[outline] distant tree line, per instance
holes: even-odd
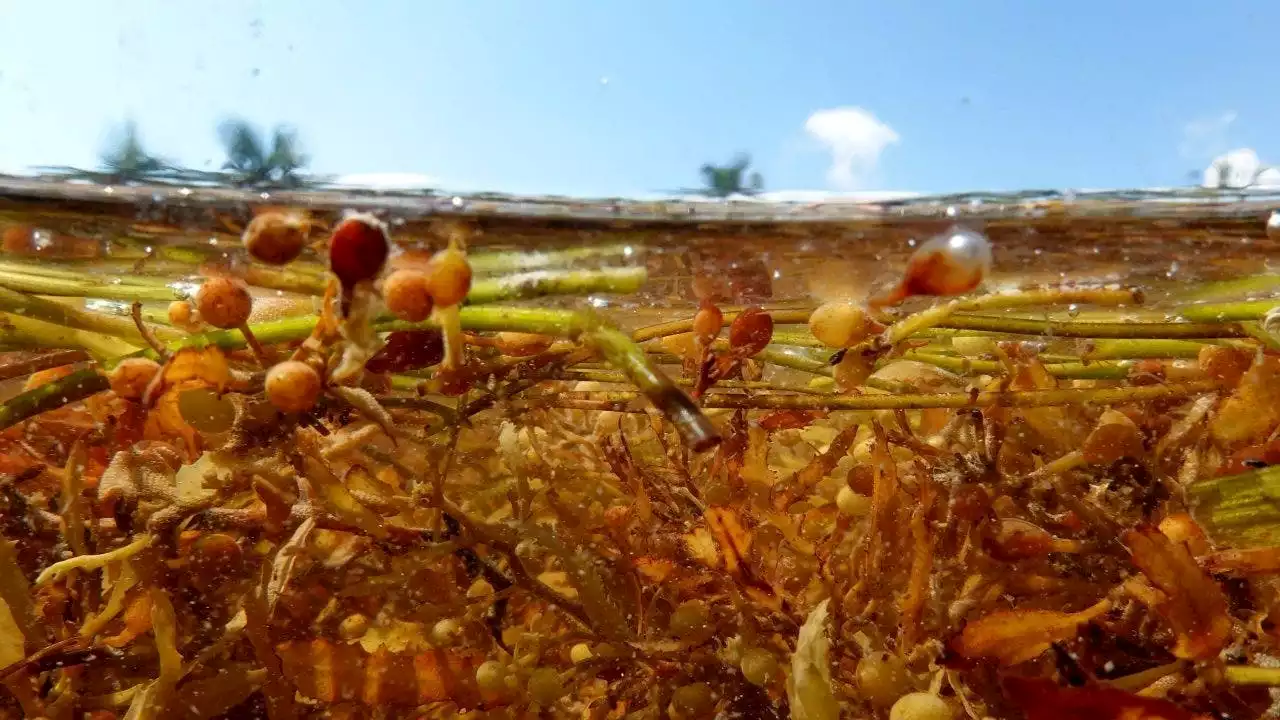
[[[136,123],[128,120],[117,130],[116,137],[102,155],[97,169],[90,170],[65,166],[45,166],[36,168],[47,175],[107,184],[175,183],[221,185],[258,189],[301,189],[325,184],[326,179],[307,173],[310,157],[303,153],[296,130],[280,124],[266,134],[242,118],[229,118],[218,125],[217,132],[226,158],[218,171],[202,170],[181,166],[151,152],[144,146]],[[705,163],[699,169],[703,184],[700,188],[685,188],[678,191],[716,198],[727,198],[737,195],[750,196],[763,192],[764,182],[761,173],[751,170],[751,156],[741,152],[724,165]]]
[[[69,179],[80,179],[106,184],[155,183],[216,184],[258,189],[296,189],[324,183],[323,179],[305,172],[310,158],[303,153],[295,131],[288,126],[277,126],[267,135],[243,119],[231,117],[216,128],[226,158],[218,172],[182,167],[144,148],[136,123],[128,121],[118,130],[118,136],[100,158],[99,169],[91,170],[62,166],[46,166],[37,169],[45,173]]]

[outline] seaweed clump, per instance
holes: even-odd
[[[9,341],[36,349],[8,354],[0,374],[25,386],[0,408],[0,684],[0,712],[50,718],[395,717],[783,718],[1143,718],[1260,717],[1280,683],[1276,474],[1280,356],[1259,301],[1149,310],[1143,292],[1117,287],[1044,287],[975,295],[992,263],[985,237],[968,230],[925,246],[890,292],[814,308],[702,305],[684,317],[626,332],[590,311],[532,307],[514,301],[555,294],[633,293],[645,279],[643,267],[574,268],[577,256],[470,253],[467,226],[449,225],[436,253],[402,247],[378,218],[350,215],[308,251],[317,223],[295,213],[251,222],[244,241],[254,262],[206,262],[194,306],[152,307],[171,299],[143,276],[103,289],[58,273],[0,287]],[[128,317],[85,311],[48,298],[109,293],[130,304]]]

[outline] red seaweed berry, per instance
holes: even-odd
[[[712,303],[704,301],[694,318],[692,328],[694,334],[699,343],[705,346],[711,344],[723,329],[723,313]]]
[[[743,311],[732,321],[729,331],[729,342],[734,355],[741,358],[754,356],[766,347],[771,340],[773,328],[773,321],[771,316],[758,307],[752,307]]]
[[[384,266],[390,252],[390,241],[386,225],[367,213],[348,216],[336,227],[331,236],[329,247],[329,262],[331,270],[345,288],[376,277]]]
[[[284,265],[296,259],[306,245],[311,226],[309,219],[300,213],[271,211],[258,215],[249,224],[243,234],[242,241],[249,254],[258,261],[274,265]]]

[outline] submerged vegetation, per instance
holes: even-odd
[[[471,220],[442,218],[411,234],[382,216],[261,207],[235,228],[237,247],[116,244],[90,261],[115,282],[89,275],[81,259],[100,246],[66,234],[33,245],[31,227],[7,225],[0,271],[0,378],[23,385],[0,409],[0,712],[32,718],[434,717],[745,718],[942,720],[948,718],[1257,718],[1270,708],[1280,662],[1280,516],[1273,505],[1280,451],[1280,353],[1272,275],[1174,289],[1074,283],[992,288],[1002,248],[971,228],[923,241],[885,286],[816,304],[735,304],[694,281],[697,300],[638,324],[583,299],[635,297],[650,280],[639,246],[486,251]]]

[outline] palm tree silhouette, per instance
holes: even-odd
[[[136,123],[130,119],[124,123],[118,139],[109,150],[104,153],[101,158],[103,181],[115,183],[144,182],[167,169],[169,163],[147,152],[142,145]]]
[[[223,169],[232,172],[233,184],[244,187],[277,187],[296,188],[304,185],[305,181],[300,172],[308,164],[309,158],[301,153],[296,133],[293,129],[279,125],[273,130],[269,146],[266,138],[259,134],[258,130],[242,119],[230,119],[219,125],[219,133],[227,155]]]
[[[711,197],[724,198],[735,194],[748,195],[756,194],[763,190],[763,178],[759,172],[751,172],[748,177],[747,171],[751,163],[750,155],[743,153],[736,156],[729,165],[719,166],[708,163],[703,165],[700,170],[705,186],[700,192]]]

